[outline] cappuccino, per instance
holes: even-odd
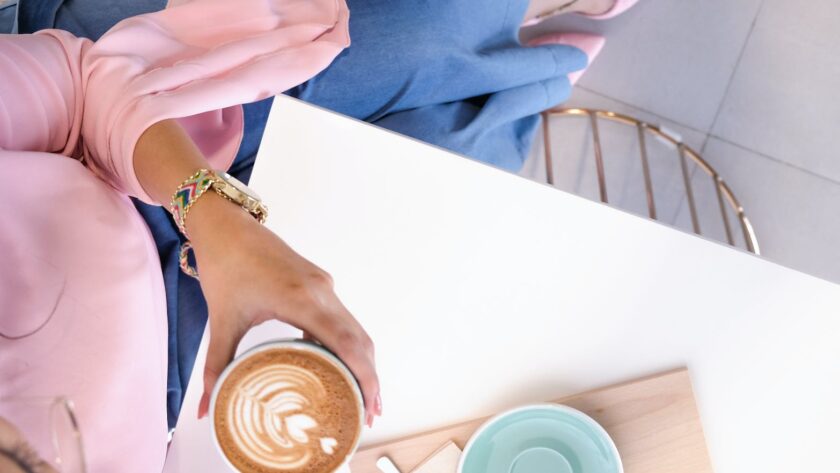
[[[320,346],[303,341],[283,341],[259,346],[240,357],[223,373],[215,389],[211,409],[216,440],[225,457],[240,473],[263,472],[327,473],[337,470],[355,450],[360,436],[363,410],[361,396],[352,376],[339,360]]]

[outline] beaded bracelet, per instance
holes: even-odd
[[[188,213],[195,201],[205,193],[215,181],[215,173],[211,170],[205,169],[201,169],[181,183],[173,195],[171,201],[169,209],[179,229],[184,236],[188,237],[185,225]]]
[[[189,252],[192,248],[191,244],[188,240],[181,245],[179,253],[179,265],[181,270],[186,274],[196,279],[199,279],[197,269],[189,264],[188,257]]]
[[[188,238],[186,227],[186,218],[190,209],[197,199],[207,191],[215,181],[215,173],[211,170],[205,169],[201,169],[181,183],[172,197],[169,209],[177,226],[182,234]],[[179,254],[179,264],[181,269],[185,274],[198,279],[198,273],[196,269],[189,264],[188,257],[189,250],[192,248],[190,242],[187,241],[182,244]]]

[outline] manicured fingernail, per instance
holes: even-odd
[[[207,393],[203,394],[199,404],[198,411],[198,419],[200,419],[204,417],[207,413],[208,408],[207,404],[208,402],[206,394]]]
[[[366,413],[366,424],[368,427],[372,427],[373,417],[369,412],[367,415]]]
[[[381,416],[382,414],[382,402],[380,394],[377,394],[377,395],[374,402],[374,409],[377,415]]]

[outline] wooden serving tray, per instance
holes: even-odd
[[[554,401],[583,411],[601,424],[614,440],[623,462],[625,473],[713,473],[687,369],[679,369],[649,377],[591,391]],[[408,473],[447,441],[452,440],[462,449],[471,435],[487,418],[482,418],[367,447],[357,452],[350,464],[352,473],[381,473],[374,463],[382,456],[388,456],[403,473]]]

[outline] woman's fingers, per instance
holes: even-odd
[[[215,385],[222,372],[233,358],[239,342],[244,334],[236,328],[235,324],[230,323],[229,319],[210,317],[210,339],[204,371],[204,391],[199,405],[198,418],[202,418],[208,414],[210,398]]]
[[[359,325],[356,331],[338,331],[334,336],[330,336],[326,342],[322,337],[322,342],[336,354],[348,367],[354,375],[359,385],[363,395],[366,413],[366,421],[368,425],[372,426],[373,416],[381,415],[381,409],[377,406],[380,395],[380,387],[377,372],[376,374],[373,343]],[[348,312],[346,317],[353,318]]]
[[[365,405],[367,425],[371,425],[373,416],[381,415],[380,386],[375,367],[375,352],[372,340],[358,322],[339,300],[330,287],[327,291],[315,291],[321,293],[321,297],[315,297],[322,303],[308,305],[313,311],[303,311],[301,320],[289,321],[301,328],[310,338],[316,339],[338,356],[354,375],[361,389]]]
[[[362,392],[365,402],[366,419],[368,426],[373,426],[373,417],[382,414],[379,390],[379,378],[376,373],[376,365],[373,354],[373,346],[371,342],[362,342],[363,344],[355,349],[351,347],[342,347],[339,356],[347,365],[356,377]],[[369,350],[366,346],[370,346]]]

